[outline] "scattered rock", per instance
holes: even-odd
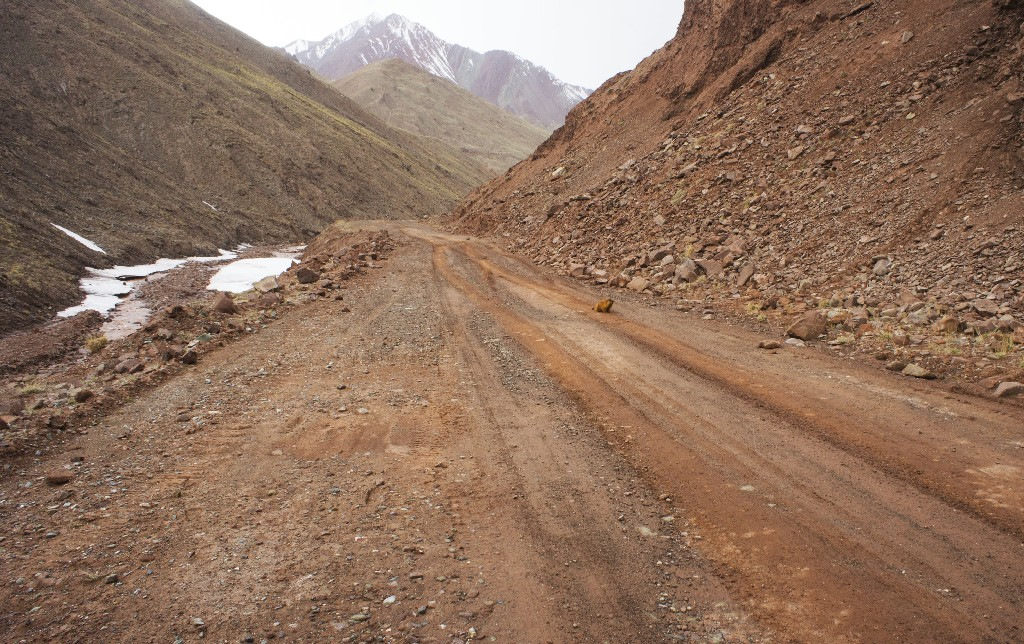
[[[902,372],[908,366],[905,361],[896,359],[888,362],[885,366],[886,370],[897,372]]]
[[[724,268],[721,262],[714,260],[706,259],[696,260],[695,263],[704,273],[710,277],[718,279],[723,278],[725,274]]]
[[[628,283],[626,287],[631,290],[638,292],[642,292],[643,290],[647,289],[650,284],[650,281],[640,276],[634,278]]]
[[[925,379],[934,379],[937,377],[932,372],[916,364],[912,363],[906,366],[901,372],[904,375],[916,378]]]
[[[85,402],[93,398],[95,394],[92,390],[88,389],[80,389],[75,393],[74,398],[76,402],[80,404]]]
[[[746,263],[740,270],[737,280],[737,286],[742,287],[746,285],[754,274],[755,270],[753,263]]]
[[[320,273],[317,271],[307,266],[301,266],[296,273],[296,279],[301,284],[310,284],[315,282],[320,279]]]
[[[998,385],[995,391],[995,396],[999,398],[1012,397],[1017,396],[1024,393],[1024,384],[1017,382],[1009,381],[1011,382],[1003,382]]]
[[[45,480],[48,485],[55,486],[60,486],[69,483],[73,480],[73,474],[65,471],[53,472],[45,475]]]
[[[219,313],[231,315],[232,314],[237,313],[238,309],[230,294],[225,292],[218,292],[214,297],[211,305],[213,310]]]
[[[678,281],[682,281],[689,282],[696,278],[698,272],[698,268],[696,264],[692,259],[687,258],[676,266],[674,273],[674,278]]]
[[[766,340],[759,342],[758,347],[760,349],[770,350],[777,349],[782,347],[782,342],[775,340]]]
[[[998,304],[993,300],[980,298],[972,301],[971,306],[972,309],[984,317],[990,317],[998,315],[999,308]]]
[[[0,399],[0,415],[20,416],[25,411],[24,402],[19,397],[11,397],[9,398]]]
[[[138,373],[144,370],[145,364],[140,360],[132,358],[128,358],[118,363],[114,368],[114,373],[119,374],[133,374]]]
[[[253,287],[256,291],[264,294],[276,292],[281,288],[278,280],[276,276],[269,276],[258,281],[253,284]]]
[[[198,357],[197,352],[193,349],[189,349],[182,353],[180,359],[182,364],[189,365],[193,365],[197,363]]]
[[[817,311],[812,311],[807,313],[792,324],[786,331],[787,335],[806,341],[815,339],[826,333],[828,324],[827,320],[823,314]]]

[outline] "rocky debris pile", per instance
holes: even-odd
[[[867,341],[872,351],[885,347],[946,356],[947,367],[978,376],[996,361],[1009,370],[1023,365],[1024,281],[1024,84],[1024,35],[1021,11],[974,1],[952,10],[919,3],[900,10],[875,2],[854,13],[836,10],[836,2],[811,2],[778,15],[788,29],[767,29],[749,47],[771,44],[773,53],[710,103],[685,99],[670,109],[660,99],[683,89],[661,74],[701,36],[682,30],[676,40],[633,73],[605,86],[580,108],[575,120],[528,163],[479,191],[456,213],[461,228],[496,233],[514,250],[575,279],[671,299],[701,300],[703,307],[744,312],[785,329],[808,310],[819,309],[828,323],[817,335],[844,345]],[[636,101],[639,92],[651,92],[648,110],[663,117],[663,125],[647,124],[645,141],[633,129],[613,129],[617,102],[605,94]],[[586,147],[601,140],[599,154]]]
[[[202,359],[203,355],[247,335],[258,333],[290,307],[319,299],[344,300],[343,283],[381,265],[395,245],[386,232],[350,233],[339,227],[330,229],[308,247],[300,263],[281,276],[262,279],[248,293],[238,294],[200,292],[155,314],[142,330],[122,340],[111,342],[92,354],[84,348],[84,339],[69,359],[53,361],[40,367],[37,360],[11,373],[0,384],[0,454],[14,454],[45,447],[67,432],[85,431],[102,411],[123,401],[145,387],[153,385]],[[93,319],[92,312],[74,318]]]

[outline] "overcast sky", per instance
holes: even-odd
[[[673,36],[682,16],[683,0],[590,0],[586,2],[568,2],[556,0],[517,0],[510,2],[487,2],[458,0],[192,0],[208,12],[267,45],[282,46],[298,39],[319,40],[348,24],[373,13],[383,14],[398,13],[422,24],[444,39],[482,52],[493,49],[506,49],[545,67],[562,80],[594,89],[613,74],[630,69]]]

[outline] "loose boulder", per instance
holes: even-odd
[[[307,266],[303,266],[298,269],[296,276],[297,281],[301,284],[310,284],[316,282],[320,277],[319,272]]]
[[[230,294],[223,292],[218,292],[214,298],[212,304],[213,310],[219,313],[231,315],[239,311]]]
[[[828,324],[825,316],[817,311],[810,311],[797,320],[788,328],[786,332],[788,336],[797,338],[806,341],[815,339],[826,333]]]

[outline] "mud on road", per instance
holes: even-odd
[[[980,400],[805,349],[761,350],[750,332],[634,300],[616,302],[611,315],[590,310],[602,294],[550,276],[477,240],[451,236],[414,224],[376,224],[404,241],[384,268],[346,290],[344,301],[319,300],[289,312],[267,329],[205,356],[196,367],[137,397],[55,455],[17,462],[0,480],[3,567],[0,624],[4,640],[58,641],[403,641],[608,642],[715,641],[1013,641],[1024,637],[1024,415],[1019,408]],[[74,474],[67,486],[47,487],[42,477],[59,469]]]

